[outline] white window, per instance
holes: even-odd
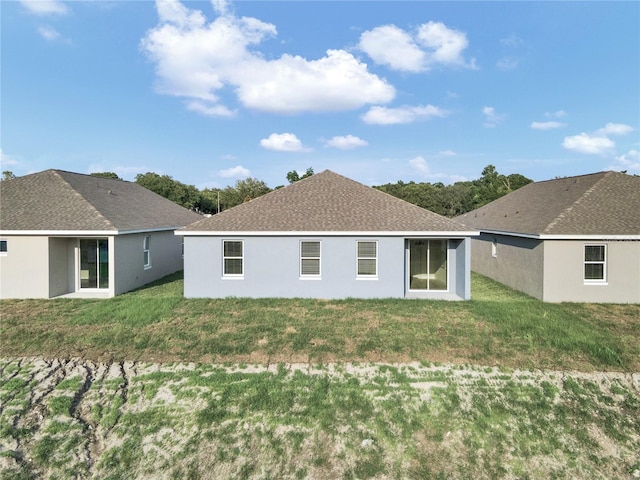
[[[150,247],[150,236],[144,236],[143,241],[143,248],[144,268],[147,269],[151,268]]]
[[[585,245],[584,254],[584,279],[585,283],[599,283],[606,282],[606,245]]]
[[[0,239],[0,255],[5,256],[3,255],[7,255],[8,251],[8,241],[5,239]]]
[[[377,276],[377,242],[373,241],[357,241],[357,276],[371,278]]]
[[[300,277],[319,277],[321,273],[321,241],[300,241]]]
[[[243,277],[243,241],[239,240],[223,240],[223,276],[232,277]]]

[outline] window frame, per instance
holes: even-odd
[[[238,239],[222,239],[222,278],[240,279],[244,278],[244,256],[245,258],[244,240]],[[241,247],[241,252],[240,256],[232,255],[225,255],[225,245],[228,243],[239,243]],[[232,259],[236,260],[240,259],[241,273],[227,273],[226,260],[230,260]]]
[[[8,254],[8,239],[4,238],[0,238],[0,256],[7,256]]]
[[[152,268],[151,255],[150,241],[151,235],[143,235],[143,268],[146,270]]]
[[[300,240],[299,245],[299,275],[301,279],[320,279],[322,274],[322,240]],[[318,243],[318,256],[303,256],[303,243]],[[303,273],[303,260],[317,260],[318,264],[318,273]]]
[[[583,278],[584,284],[607,284],[607,258],[608,254],[607,249],[607,245],[602,243],[588,243],[584,244],[583,253]],[[602,247],[603,255],[603,260],[587,260],[587,247]],[[602,265],[602,278],[587,278],[586,271],[587,265]]]
[[[356,240],[356,279],[378,279],[378,240]],[[371,274],[364,273],[360,273],[360,260],[371,260],[373,259],[375,263],[375,273]],[[375,254],[373,257],[369,256],[360,256],[359,247],[360,243],[367,243],[374,244],[375,248]]]

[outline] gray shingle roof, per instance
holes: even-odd
[[[116,231],[147,230],[176,227],[187,225],[203,217],[166,199],[135,183],[119,180],[101,178],[58,170],[47,170],[38,173],[0,182],[0,228],[4,231],[22,230],[37,231],[47,230],[54,231]]]
[[[470,230],[459,223],[337,174],[328,169],[287,186],[186,227],[180,231],[187,232],[370,232],[461,232],[466,232]]]
[[[477,229],[536,235],[640,235],[640,177],[610,171],[586,175],[563,178],[529,184],[480,208],[457,217],[456,220]]]

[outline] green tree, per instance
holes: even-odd
[[[95,177],[111,179],[122,180],[116,173],[112,172],[95,172],[90,174],[90,175]]]
[[[16,177],[12,171],[6,170],[2,172],[2,180],[8,180],[16,178]]]
[[[301,177],[296,170],[293,170],[287,173],[286,177],[290,184],[313,175],[314,175],[314,171],[312,167],[309,167],[306,171]]]
[[[144,187],[184,207],[189,209],[198,211],[202,201],[200,192],[192,185],[187,185],[175,180],[171,176],[165,175],[161,175],[151,172],[136,175],[135,182]]]

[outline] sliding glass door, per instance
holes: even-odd
[[[445,239],[408,239],[409,261],[409,290],[427,290],[446,291],[448,288],[448,274],[447,249],[448,241]]]
[[[109,260],[108,239],[80,239],[80,289],[104,289],[109,287]]]

